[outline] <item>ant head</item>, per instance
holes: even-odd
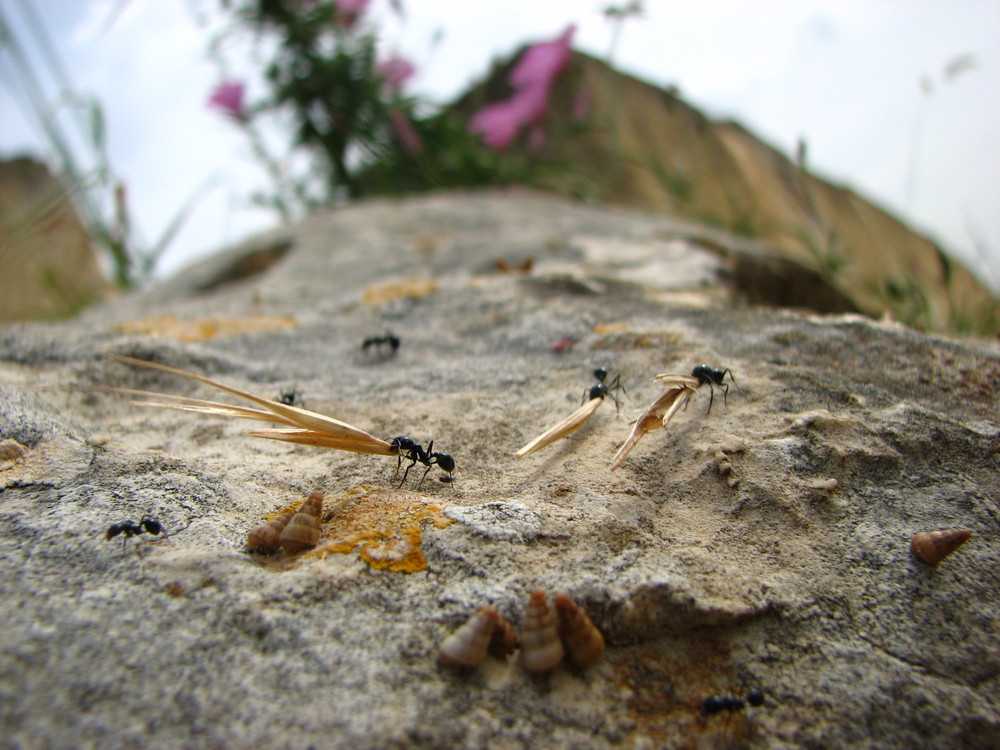
[[[416,444],[412,439],[406,436],[399,436],[392,439],[390,443],[392,449],[398,452],[405,452],[412,449]]]
[[[294,405],[297,397],[296,391],[291,391],[283,392],[280,397],[280,402],[285,405]]]
[[[140,526],[148,533],[152,535],[159,535],[162,531],[162,525],[154,519],[146,517],[140,522]]]
[[[751,689],[746,696],[746,700],[748,704],[755,707],[760,706],[764,703],[764,694],[762,690],[758,689]]]
[[[601,367],[593,370],[593,377],[602,382],[604,382],[608,375],[608,371],[605,367]]]

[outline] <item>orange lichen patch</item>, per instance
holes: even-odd
[[[428,295],[436,290],[436,281],[429,279],[409,279],[403,281],[370,286],[365,290],[363,300],[365,305],[375,305],[386,304],[400,299],[413,298],[419,298]]]
[[[339,497],[328,499],[328,505],[332,510],[332,519],[324,530],[324,536],[315,550],[306,553],[305,558],[316,556],[323,558],[328,554],[347,554],[357,550],[360,557],[373,569],[409,573],[427,570],[427,561],[421,550],[423,525],[430,523],[441,529],[454,522],[443,514],[443,504],[433,499],[415,492],[377,487],[365,483]]]
[[[594,327],[594,332],[600,335],[604,335],[612,333],[616,333],[626,331],[629,327],[627,323],[621,322],[614,322],[616,323],[599,324]]]
[[[172,315],[161,315],[122,324],[114,327],[114,332],[148,335],[164,335],[183,342],[196,342],[245,334],[283,330],[293,328],[298,324],[295,316],[249,316],[237,318],[213,317],[187,321]]]

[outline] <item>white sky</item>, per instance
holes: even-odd
[[[932,236],[995,289],[1000,270],[1000,0],[707,0],[697,3],[674,0],[647,0],[645,17],[625,24],[613,63],[656,85],[677,85],[683,97],[710,116],[735,118],[764,140],[791,155],[800,136],[808,142],[810,166],[821,175],[852,188]],[[185,202],[205,184],[214,181],[163,258],[160,275],[278,221],[272,214],[248,206],[247,196],[267,184],[240,132],[204,105],[220,74],[205,54],[210,34],[219,27],[217,0],[0,0],[0,10],[17,28],[21,5],[31,4],[42,17],[76,88],[100,101],[105,109],[111,167],[127,181],[134,220],[146,241],[154,241]],[[407,55],[420,69],[412,89],[434,102],[445,103],[485,74],[492,59],[508,55],[521,43],[555,37],[570,21],[578,25],[574,46],[597,56],[607,55],[612,29],[599,10],[612,0],[403,0],[407,16],[402,22],[389,11],[388,0],[372,0],[372,15],[381,20],[386,49]],[[11,61],[0,50],[0,157],[39,150],[39,138],[11,96]],[[942,70],[954,57],[973,54],[976,67],[946,82]],[[232,74],[252,67],[242,50],[230,50]],[[925,77],[934,82],[931,95],[922,93],[918,82]],[[988,254],[986,260],[974,251],[973,235]],[[435,47],[431,39],[440,28],[444,36]],[[251,82],[251,96],[263,92]]]

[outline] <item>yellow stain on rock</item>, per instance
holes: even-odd
[[[338,497],[325,499],[324,521],[329,519],[317,548],[305,554],[303,558],[324,557],[328,554],[348,554],[357,550],[360,557],[373,569],[407,573],[427,570],[427,561],[421,550],[423,526],[429,522],[437,528],[444,528],[455,521],[444,516],[442,504],[436,500],[416,492],[378,487],[368,484],[363,484]]]
[[[248,316],[236,318],[212,317],[195,320],[183,320],[172,315],[161,315],[124,323],[114,327],[114,332],[167,336],[183,342],[196,342],[245,334],[293,329],[297,324],[296,318],[290,315],[278,316]]]
[[[621,322],[614,322],[612,323],[599,324],[594,326],[594,332],[600,335],[604,335],[626,331],[627,331],[629,327],[627,323]]]
[[[398,282],[374,285],[365,289],[363,300],[365,305],[381,305],[401,299],[412,298],[419,298],[428,295],[436,289],[436,281],[429,279],[408,279]]]

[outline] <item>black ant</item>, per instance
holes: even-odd
[[[128,521],[112,524],[107,530],[105,536],[106,540],[110,540],[119,535],[123,535],[123,550],[127,539],[145,533],[155,536],[164,533],[161,523],[153,518],[145,517],[138,523]]]
[[[620,410],[620,402],[615,394],[619,390],[627,396],[627,392],[624,387],[620,383],[620,374],[616,375],[614,379],[608,383],[606,380],[608,376],[608,370],[602,367],[594,370],[593,375],[599,382],[595,384],[588,390],[584,390],[584,396],[581,403],[598,398],[604,399],[609,394],[616,405],[616,410]]]
[[[405,483],[409,470],[418,462],[427,467],[418,485],[418,489],[433,465],[437,465],[448,474],[448,481],[452,481],[452,474],[456,465],[455,461],[449,454],[441,452],[433,452],[433,439],[429,444],[426,452],[420,444],[405,436],[399,436],[391,440],[391,448],[398,457],[396,473],[397,475],[403,460],[408,458],[411,462],[404,472],[399,488]]]
[[[361,349],[364,353],[368,353],[370,349],[374,349],[379,353],[388,356],[394,356],[400,347],[401,341],[398,337],[391,332],[387,331],[384,335],[368,337],[364,339]],[[384,347],[389,347],[387,355]]]
[[[723,392],[725,405],[728,406],[727,399],[729,386],[723,382],[725,375],[728,374],[733,384],[740,390],[730,368],[722,369],[714,369],[706,364],[697,365],[692,371],[690,375],[699,381],[699,385],[709,384],[710,388],[710,401],[708,409],[708,413],[710,413],[714,397],[714,387],[718,385]]]
[[[764,692],[759,689],[751,689],[744,698],[726,695],[720,696],[712,696],[703,700],[700,705],[700,710],[704,717],[726,711],[733,713],[749,706],[758,707],[764,704]]]
[[[303,402],[302,401],[301,395],[298,390],[295,389],[282,392],[279,398],[280,403],[290,406],[301,406]]]

